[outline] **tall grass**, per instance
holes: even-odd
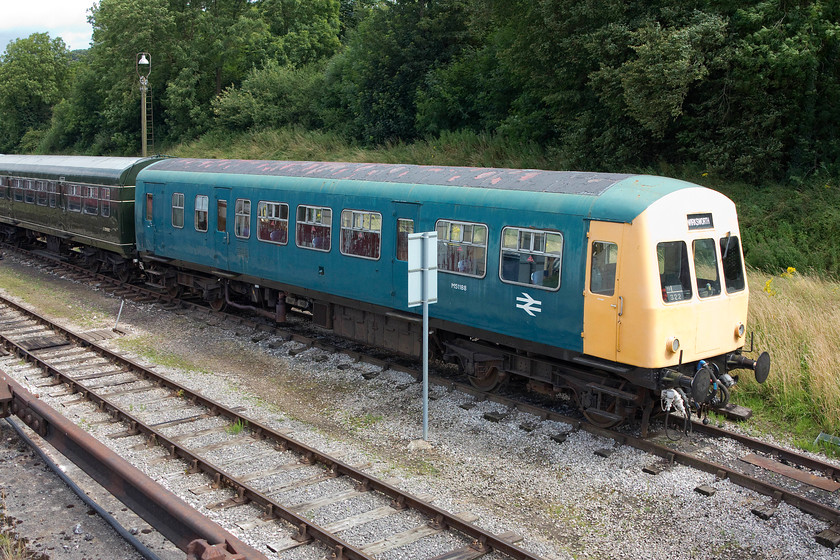
[[[446,132],[437,138],[409,143],[397,142],[375,147],[366,147],[347,140],[339,134],[322,131],[310,131],[294,127],[246,132],[239,134],[212,132],[193,142],[172,147],[167,153],[179,157],[320,161],[366,162],[489,167],[556,169],[563,168],[562,162],[549,157],[540,145],[510,140],[500,136],[467,132]]]
[[[739,390],[734,392],[736,400],[744,398],[753,406],[757,405],[789,422],[795,433],[812,441],[816,436],[815,430],[840,435],[840,292],[840,283],[790,269],[778,277],[756,271],[750,271],[750,325],[756,336],[756,349],[770,352],[772,363],[770,378],[761,386],[749,375],[743,375]]]

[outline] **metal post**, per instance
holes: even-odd
[[[412,307],[422,304],[422,338],[423,386],[422,390],[423,410],[423,440],[428,442],[428,371],[429,349],[428,345],[429,327],[429,303],[437,303],[437,232],[425,232],[408,234],[408,307]]]
[[[149,86],[148,79],[150,75],[151,65],[151,55],[147,52],[142,52],[136,54],[135,65],[137,74],[139,78],[141,95],[141,155],[147,158],[147,94]]]
[[[118,326],[124,306],[125,301],[124,298],[121,302],[121,304],[115,324],[114,328],[113,329],[114,332],[118,332]]]
[[[140,79],[141,103],[141,140],[142,150],[141,154],[143,158],[147,156],[147,124],[146,95],[148,86],[148,82],[146,76],[141,76]]]
[[[428,336],[429,332],[428,321],[429,307],[427,294],[424,294],[423,307],[423,334],[422,338],[423,354],[423,386],[422,390],[423,406],[423,439],[428,441]],[[428,290],[424,284],[424,293]]]

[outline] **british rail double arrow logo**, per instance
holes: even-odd
[[[535,313],[541,313],[541,301],[533,299],[529,294],[522,292],[523,297],[516,297],[517,304],[516,307],[524,310],[528,314],[533,317],[536,317]]]

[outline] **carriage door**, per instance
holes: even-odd
[[[214,261],[214,265],[217,269],[224,270],[228,270],[228,254],[230,243],[230,234],[228,226],[228,218],[234,209],[229,208],[230,192],[230,188],[216,187],[214,193],[213,207],[210,209],[211,215],[215,216],[215,227],[213,231],[215,242]],[[233,221],[232,218],[230,221],[232,226]]]
[[[584,308],[583,350],[585,354],[616,362],[617,355],[621,350],[621,322],[625,303],[620,291],[620,275],[622,247],[622,233],[624,224],[591,221],[589,231]]]
[[[391,258],[392,262],[392,285],[393,307],[398,308],[407,308],[407,285],[408,267],[407,263],[408,245],[408,237],[410,233],[420,232],[417,221],[419,216],[420,204],[411,202],[393,201],[393,216],[391,236],[393,241]],[[387,235],[383,230],[383,235]],[[383,242],[383,247],[387,246]]]
[[[145,183],[144,186],[145,191],[143,200],[139,201],[142,205],[143,246],[137,249],[148,251],[153,254],[157,252],[159,240],[156,237],[156,233],[157,227],[163,227],[165,216],[165,206],[163,190],[165,186],[161,183]]]

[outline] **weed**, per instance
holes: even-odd
[[[226,432],[232,435],[236,435],[242,432],[246,428],[248,427],[248,422],[238,418],[235,422],[226,428]]]
[[[367,413],[359,417],[352,417],[347,420],[352,431],[365,429],[383,420],[383,416]]]

